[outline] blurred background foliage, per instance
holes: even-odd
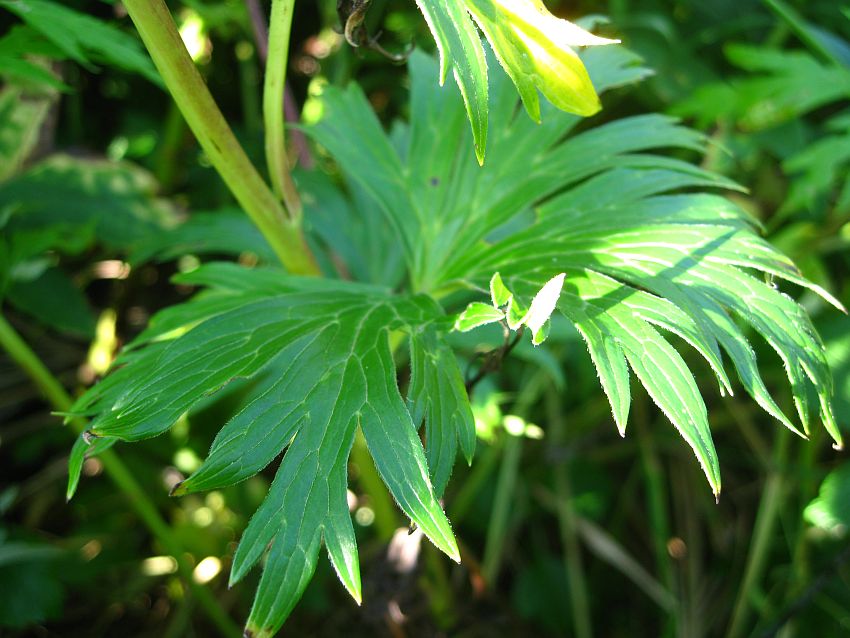
[[[350,501],[364,561],[364,606],[356,608],[325,561],[285,629],[295,636],[404,636],[838,636],[850,634],[850,464],[816,427],[809,442],[794,438],[742,396],[720,398],[706,368],[701,380],[724,473],[724,493],[716,505],[688,451],[644,394],[635,396],[633,428],[620,440],[582,342],[556,325],[545,349],[521,345],[502,369],[479,384],[473,397],[481,446],[472,468],[457,466],[444,500],[465,560],[457,567],[408,532],[369,468],[352,464]],[[0,2],[0,155],[0,292],[6,316],[69,389],[79,390],[104,372],[117,348],[141,330],[152,313],[193,292],[168,280],[210,256],[230,256],[250,265],[273,257],[239,212],[144,58],[120,3],[68,0],[62,5],[98,21],[81,22],[75,38],[56,42],[50,2],[22,20],[13,2]],[[747,186],[748,194],[734,196],[764,224],[766,235],[796,260],[806,275],[850,305],[850,4],[837,0],[577,0],[546,3],[565,18],[604,13],[612,20],[602,31],[622,38],[657,74],[639,86],[607,94],[600,121],[655,110],[674,114],[708,133],[715,143],[703,163]],[[140,522],[97,458],[85,461],[79,494],[65,503],[66,462],[73,439],[12,361],[0,356],[0,634],[12,636],[209,636],[217,632],[177,574],[177,563]],[[224,395],[187,415],[169,435],[117,450],[184,546],[196,582],[206,585],[232,619],[245,618],[255,586],[249,582],[228,591],[225,578],[238,536],[268,488],[270,471],[223,491],[169,500],[168,489],[199,464],[220,424],[239,406],[245,383],[233,383]],[[172,5],[188,47],[238,136],[259,166],[262,153],[260,94],[262,67],[249,11],[269,7],[239,0],[188,0]],[[352,50],[340,35],[334,0],[296,3],[289,83],[304,121],[318,118],[322,87],[358,80],[387,128],[408,109],[405,69],[373,51]],[[311,240],[344,248],[345,232],[376,232],[363,205],[364,226],[339,229],[334,207],[348,206],[327,187],[339,181],[330,159],[294,136]],[[410,0],[373,0],[367,25],[389,52],[434,48],[426,26]],[[850,319],[805,296],[824,340],[836,380],[836,413],[843,429],[850,425]],[[779,359],[765,348],[758,358],[780,406],[790,406]],[[351,264],[361,275],[393,283],[383,254],[372,263]],[[456,347],[471,361],[482,342],[457,336]]]

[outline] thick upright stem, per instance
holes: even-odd
[[[163,0],[125,0],[124,4],[163,79],[166,86],[206,154],[242,207],[270,243],[284,266],[292,273],[317,275],[320,271],[301,231],[300,209],[288,213],[260,176],[247,157],[216,104],[187,51],[178,32],[174,21]]]
[[[178,569],[200,606],[223,636],[237,636],[241,633],[238,627],[221,608],[208,590],[194,582],[192,565],[185,559],[185,551],[146,493],[113,450],[106,450],[99,455],[106,473],[127,498],[128,502],[145,525],[166,551],[177,561]],[[0,345],[27,375],[42,394],[56,410],[66,412],[71,408],[73,401],[62,385],[8,322],[0,314]],[[82,420],[71,420],[71,426],[79,434],[87,427]]]
[[[290,173],[286,151],[284,109],[285,83],[292,18],[294,9],[294,0],[272,0],[268,45],[268,56],[266,61],[263,100],[266,157],[270,176],[275,193],[282,198],[292,218],[299,219],[301,215],[301,203]]]

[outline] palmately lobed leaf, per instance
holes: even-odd
[[[740,188],[730,180],[688,163],[659,154],[664,148],[703,152],[708,141],[665,115],[641,115],[571,133],[580,119],[547,106],[541,125],[516,115],[516,98],[505,75],[491,74],[491,125],[487,164],[479,170],[468,169],[469,140],[459,139],[450,158],[443,153],[426,164],[411,153],[399,158],[408,168],[383,175],[377,166],[348,161],[348,150],[366,144],[355,135],[337,139],[320,136],[352,184],[389,179],[406,198],[381,200],[381,209],[388,222],[420,237],[420,247],[407,258],[412,285],[439,297],[465,288],[477,291],[470,306],[456,318],[459,330],[498,320],[501,307],[511,330],[522,325],[532,301],[552,278],[564,274],[556,309],[573,323],[585,341],[620,432],[625,435],[630,405],[630,375],[634,374],[695,453],[715,494],[721,490],[720,467],[700,390],[684,357],[666,336],[673,333],[695,349],[712,369],[722,393],[734,392],[729,363],[742,387],[760,406],[791,430],[805,436],[816,413],[838,446],[842,445],[831,407],[832,383],[822,344],[805,310],[777,287],[782,280],[810,289],[840,309],[840,304],[826,291],[808,282],[790,260],[757,235],[758,223],[738,206],[715,192]],[[757,355],[746,326],[765,340],[783,361],[791,385],[799,426],[781,410],[760,376]],[[639,79],[646,74],[619,46],[592,49],[586,55],[594,84],[602,90]],[[402,149],[439,117],[451,122],[464,108],[436,88],[418,95],[409,137],[396,140]],[[434,71],[432,64],[419,53],[410,58],[413,87]],[[360,98],[346,101],[348,117],[357,118],[369,108]],[[432,172],[441,176],[429,189],[420,185]],[[481,302],[490,281],[493,307]],[[332,111],[338,99],[333,93],[326,95]],[[493,273],[501,273],[500,286],[493,286]],[[517,167],[522,167],[522,180],[516,179]],[[546,338],[542,329],[535,342]]]
[[[358,603],[362,597],[356,544],[346,498],[348,458],[356,429],[360,427],[375,465],[402,510],[446,554],[459,561],[456,540],[437,499],[451,473],[457,442],[469,460],[475,445],[470,405],[454,355],[437,332],[446,322],[440,308],[426,296],[393,295],[377,286],[290,277],[275,269],[248,269],[230,264],[210,264],[178,278],[181,282],[209,287],[190,302],[164,310],[120,356],[110,374],[75,403],[71,414],[93,417],[86,437],[95,441],[90,449],[81,438],[71,455],[69,497],[76,487],[83,456],[123,440],[133,441],[161,434],[203,398],[216,392],[236,378],[262,378],[240,410],[222,427],[201,467],[173,490],[175,495],[228,486],[253,476],[286,450],[267,498],[251,519],[234,558],[231,583],[239,581],[269,549],[266,565],[247,627],[256,637],[275,634],[298,600],[311,577],[323,542],[341,581]],[[399,391],[388,334],[398,330],[410,332],[418,371],[411,407],[420,422],[425,415],[429,441],[427,458],[441,457],[430,468],[412,417]]]
[[[560,311],[584,339],[621,435],[627,431],[632,373],[690,446],[716,495],[721,489],[720,466],[699,387],[685,358],[667,337],[672,333],[694,349],[712,370],[723,393],[735,390],[727,363],[731,363],[742,387],[770,414],[803,435],[816,411],[838,445],[841,441],[831,408],[832,382],[820,339],[804,309],[778,288],[777,280],[807,287],[838,306],[829,294],[806,281],[791,262],[756,234],[757,225],[738,205],[714,192],[738,187],[727,179],[662,153],[664,149],[702,153],[707,140],[665,116],[640,116],[573,132],[580,119],[541,102],[542,124],[515,115],[519,104],[509,78],[494,72],[490,85],[492,129],[486,167],[472,160],[473,136],[460,125],[467,109],[461,96],[429,83],[438,63],[416,52],[410,62],[414,106],[409,126],[395,129],[392,141],[384,134],[360,90],[327,90],[322,97],[329,117],[309,131],[336,158],[357,207],[376,209],[403,252],[411,295],[357,283],[288,277],[275,270],[212,264],[180,278],[182,282],[207,287],[194,300],[162,312],[118,360],[113,371],[75,404],[74,413],[93,417],[92,432],[106,441],[134,440],[162,433],[202,398],[240,377],[261,378],[248,400],[219,433],[203,466],[177,489],[177,493],[223,486],[249,477],[286,450],[268,496],[250,522],[235,556],[231,580],[238,581],[266,554],[266,565],[247,629],[255,636],[272,636],[290,612],[313,573],[322,542],[344,586],[358,601],[361,596],[356,548],[345,500],[347,459],[358,424],[379,472],[403,510],[441,550],[457,560],[457,544],[437,499],[446,485],[458,447],[469,460],[474,446],[474,428],[462,375],[444,332],[502,320],[508,329],[532,328],[534,343],[544,341],[550,313]],[[800,430],[775,402],[760,375],[751,334],[759,334],[784,360],[801,426]],[[585,54],[595,87],[604,90],[645,76],[634,57],[618,47],[604,47]],[[412,376],[405,405],[398,387],[389,336],[400,331],[410,338]],[[434,299],[459,299],[473,303],[450,320]],[[351,255],[362,257],[374,248],[367,238],[352,237]],[[439,136],[441,122],[458,135]],[[416,429],[424,421],[425,451]]]

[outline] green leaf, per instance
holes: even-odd
[[[616,42],[595,36],[568,21],[554,17],[539,0],[466,0],[459,2],[444,0],[416,0],[436,41],[440,55],[440,86],[444,81],[448,71],[451,67],[463,97],[473,134],[475,154],[480,165],[484,162],[488,125],[488,81],[487,64],[479,37],[470,18],[474,19],[489,42],[499,62],[511,77],[530,116],[539,123],[541,117],[538,90],[559,109],[585,116],[594,114],[602,107],[583,63],[571,47],[599,45]]]
[[[60,50],[25,24],[15,24],[0,40],[0,74],[6,77],[9,81],[33,87],[53,89],[68,91],[69,87],[62,82],[45,64],[44,59],[59,59],[63,57]]]
[[[476,157],[479,163],[483,165],[486,147],[488,122],[488,96],[487,65],[479,37],[462,4],[452,0],[417,0],[417,4],[422,12],[437,44],[440,56],[439,84],[443,85],[449,69],[452,69],[457,84],[461,92],[472,129]]]
[[[358,281],[367,281],[393,288],[398,288],[404,275],[404,249],[396,239],[394,228],[385,222],[385,216],[377,202],[359,185],[350,183],[347,196],[333,180],[323,172],[295,173],[295,180],[304,205],[305,229],[317,240],[316,244],[327,246],[329,267],[325,271],[332,272],[344,264],[344,270],[338,274],[343,278],[352,278]]]
[[[504,284],[500,275],[497,271],[491,279],[489,288],[493,307],[500,308],[508,303],[511,299],[513,295]]]
[[[66,491],[66,499],[70,501],[73,497],[79,485],[80,476],[83,468],[84,461],[112,447],[118,440],[111,437],[103,437],[90,439],[87,433],[78,436],[71,451],[68,462],[68,481]]]
[[[411,378],[408,399],[414,424],[418,424],[425,420],[426,434],[426,455],[437,497],[442,496],[454,466],[458,442],[467,462],[471,464],[474,453],[476,440],[474,419],[462,375],[453,352],[446,342],[433,330],[425,330],[411,335]]]
[[[465,0],[465,5],[489,41],[499,61],[516,86],[527,112],[534,121],[540,121],[538,90],[558,109],[584,116],[592,115],[600,110],[601,104],[583,63],[571,47],[611,44],[617,41],[597,37],[565,20],[557,18],[547,11],[541,0]]]
[[[0,90],[0,184],[19,172],[37,145],[41,128],[55,98],[52,93],[33,94],[11,84]]]
[[[455,324],[455,329],[461,332],[467,332],[479,326],[497,322],[504,320],[505,314],[497,308],[480,302],[472,302],[458,317]]]
[[[104,22],[48,0],[0,0],[0,6],[17,15],[34,30],[42,34],[66,56],[89,69],[93,69],[95,63],[105,63],[143,76],[157,85],[163,84],[156,70],[137,39]]]
[[[213,288],[184,305],[168,309],[120,356],[110,375],[78,400],[71,412],[92,417],[91,432],[97,436],[131,441],[154,436],[170,428],[185,411],[232,380],[270,372],[244,406],[222,427],[201,467],[174,490],[178,494],[232,485],[259,472],[286,450],[268,495],[248,526],[234,558],[231,582],[239,581],[272,544],[247,628],[258,636],[274,634],[296,603],[314,571],[322,540],[344,585],[358,602],[361,594],[355,542],[346,502],[347,462],[355,430],[359,424],[378,471],[401,508],[439,548],[458,561],[458,552],[452,531],[438,502],[420,440],[398,388],[389,340],[391,330],[427,331],[445,322],[439,307],[426,297],[394,296],[374,286],[284,276],[279,270],[251,270],[231,265],[206,266],[179,279],[185,283],[205,283]],[[460,372],[451,370],[447,348],[434,336],[419,354],[439,362],[456,391]],[[438,388],[429,382],[421,397],[435,411],[444,399],[434,396],[446,386],[443,380]],[[471,455],[468,426],[461,443]]]
[[[416,243],[417,212],[409,205],[410,197],[397,155],[359,86],[353,83],[345,90],[331,88],[326,90],[322,121],[306,130],[337,158],[345,158],[341,162],[348,178],[357,184],[374,200],[384,217],[384,221],[395,231],[403,246],[408,263],[412,261]],[[359,131],[364,143],[355,148],[345,142],[353,130]]]
[[[5,594],[0,599],[0,626],[24,631],[34,624],[61,618],[65,588],[62,581],[59,560],[68,555],[64,550],[50,544],[13,541],[8,541],[4,532],[0,537],[0,586]]]
[[[726,46],[726,55],[733,64],[755,75],[736,78],[722,84],[708,84],[694,92],[692,96],[675,107],[673,111],[679,115],[700,117],[701,121],[708,123],[720,117],[733,117],[745,130],[756,131],[772,127],[791,120],[811,111],[850,96],[850,68],[833,64],[824,64],[804,51],[787,51],[737,44]]]
[[[804,509],[804,517],[810,524],[828,532],[842,536],[850,525],[850,472],[850,464],[844,463],[826,477],[820,487],[818,496]]]
[[[130,163],[83,159],[58,154],[52,156],[12,179],[0,185],[0,210],[8,207],[14,212],[8,232],[43,231],[48,228],[60,227],[83,229],[92,228],[98,241],[111,248],[125,250],[148,236],[157,234],[177,223],[172,205],[156,197],[156,182],[148,172]]]
[[[565,274],[561,273],[549,280],[534,297],[532,301],[529,309],[522,322],[531,330],[533,337],[534,345],[538,345],[541,342],[538,336],[554,310],[555,310],[564,282]]]
[[[814,209],[817,200],[838,191],[839,187],[847,184],[850,167],[850,112],[846,111],[827,122],[827,128],[834,132],[810,144],[803,150],[787,159],[783,164],[783,170],[792,177],[789,192],[777,215],[781,215],[805,209]],[[836,213],[846,212],[850,207],[850,202],[845,198],[839,197],[836,203]]]
[[[144,237],[132,246],[132,262],[137,263],[151,260],[164,261],[172,260],[186,254],[203,255],[229,255],[238,256],[248,252],[268,263],[275,262],[276,258],[273,251],[262,235],[241,210],[233,208],[228,208],[209,212],[195,212],[186,221],[164,232],[152,233]]]
[[[406,515],[443,551],[457,560],[457,545],[437,499],[448,479],[459,447],[469,460],[474,446],[474,428],[460,370],[443,334],[453,325],[435,299],[455,312],[472,304],[468,320],[504,318],[512,329],[529,326],[533,344],[564,334],[566,321],[584,338],[621,434],[627,430],[632,373],[692,449],[715,494],[721,489],[720,466],[691,361],[681,350],[693,349],[711,370],[722,393],[736,391],[727,367],[730,362],[743,388],[768,412],[795,431],[797,426],[777,407],[760,376],[752,336],[763,338],[783,360],[804,434],[815,411],[838,445],[841,441],[831,407],[832,383],[823,346],[804,309],[778,288],[786,283],[806,287],[840,307],[826,291],[807,281],[787,258],[757,235],[757,224],[739,207],[716,192],[739,188],[729,180],[664,153],[704,152],[707,139],[665,116],[641,115],[576,131],[580,118],[541,102],[542,124],[515,115],[519,105],[510,79],[496,67],[490,78],[492,124],[487,164],[480,169],[472,159],[472,135],[459,133],[439,142],[439,152],[420,154],[442,121],[455,132],[465,116],[464,103],[423,80],[436,66],[421,54],[411,58],[414,120],[386,135],[358,89],[324,91],[321,106],[329,116],[310,131],[338,162],[344,187],[321,189],[340,210],[361,211],[371,205],[384,221],[378,250],[398,250],[407,265],[391,289],[351,282],[290,277],[272,268],[252,269],[216,263],[179,276],[178,282],[206,288],[190,301],[162,312],[120,355],[109,375],[76,402],[74,413],[91,417],[95,435],[133,441],[163,433],[183,414],[236,379],[256,379],[244,403],[220,431],[205,462],[176,492],[218,488],[249,478],[284,453],[269,494],[251,520],[234,557],[231,581],[238,581],[266,554],[266,565],[247,629],[257,636],[273,635],[297,601],[315,569],[322,542],[344,585],[358,601],[362,592],[353,531],[345,503],[346,461],[359,425],[378,471]],[[609,47],[587,56],[600,91],[644,76],[631,55]],[[390,341],[409,335],[412,373],[406,404],[400,395]],[[350,254],[363,258],[372,244],[358,236]],[[425,451],[416,429],[424,419]]]
[[[92,338],[95,332],[96,318],[85,296],[76,284],[58,268],[51,268],[46,270],[33,280],[21,280],[13,281],[7,292],[7,300],[17,309],[28,314],[48,326],[73,335]]]

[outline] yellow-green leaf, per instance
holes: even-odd
[[[611,44],[617,41],[598,37],[567,21],[554,16],[546,9],[541,0],[465,0],[465,5],[491,44],[498,59],[517,87],[527,112],[536,121],[540,121],[538,90],[554,105],[562,110],[584,116],[592,115],[601,108],[599,99],[583,63],[571,47]]]

